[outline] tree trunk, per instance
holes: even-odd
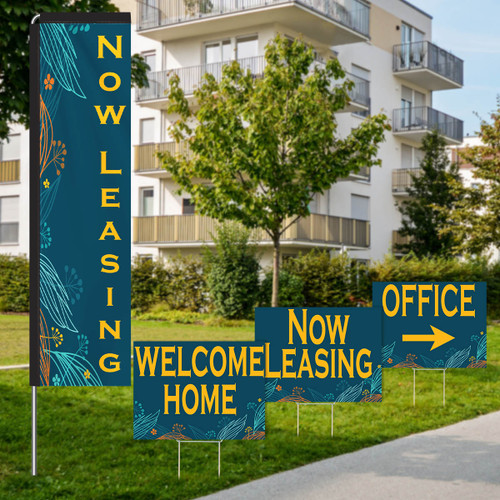
[[[279,279],[280,257],[280,233],[273,235],[273,248],[274,252],[273,257],[273,275],[272,292],[272,296],[271,307],[278,307],[279,303],[278,297],[279,293]]]

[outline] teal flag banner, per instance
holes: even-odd
[[[32,289],[39,287],[31,303],[31,385],[51,386],[128,386],[131,380],[130,337],[130,164],[131,152],[130,121],[131,91],[130,14],[42,14],[36,28],[39,39],[38,78],[32,80],[32,106],[38,106],[39,127],[33,126],[31,147],[37,166],[35,184],[32,176],[32,207],[32,259],[38,258],[38,280],[32,266]],[[38,138],[38,150],[32,146]]]
[[[383,368],[432,368],[436,369],[455,368],[485,368],[487,360],[486,307],[486,283],[430,282],[400,282],[390,283],[373,283],[373,304],[383,310]]]
[[[266,344],[266,401],[271,402],[292,402],[299,403],[316,402],[380,402],[382,398],[381,341],[381,311],[377,308],[256,308],[256,340]]]

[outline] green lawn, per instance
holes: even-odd
[[[412,407],[412,370],[384,370],[384,403],[338,404],[334,410],[334,438],[330,439],[330,409],[325,407],[301,407],[301,437],[295,436],[296,406],[289,403],[267,404],[266,441],[226,442],[222,444],[222,478],[217,478],[217,447],[212,444],[183,445],[182,478],[177,481],[177,443],[168,441],[132,441],[132,388],[47,388],[39,390],[39,478],[30,477],[30,392],[27,370],[0,372],[0,498],[24,499],[71,498],[169,499],[194,497],[324,458],[352,451],[416,432],[438,427],[500,409],[500,326],[488,327],[488,369],[447,371],[447,407],[442,408],[440,372],[422,372],[417,374],[417,407]],[[227,328],[175,325],[165,323],[133,322],[133,339],[249,339],[252,334],[252,327]],[[0,364],[27,362],[27,317],[0,316],[1,353]]]

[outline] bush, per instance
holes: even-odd
[[[336,255],[332,257],[325,251],[314,250],[306,254],[286,260],[283,265],[284,270],[301,279],[303,283],[304,307],[340,307],[351,306],[360,298],[366,300],[366,296],[360,297],[360,275],[364,274],[364,266],[358,266],[346,255]],[[366,295],[366,285],[362,294]]]
[[[131,308],[140,311],[145,311],[160,300],[163,293],[163,288],[167,280],[167,273],[161,261],[156,261],[152,259],[147,259],[138,255],[134,257],[131,270]]]
[[[24,256],[18,256],[0,255],[0,311],[5,312],[29,312],[29,260]]]
[[[167,280],[161,284],[159,299],[164,302],[173,310],[183,310],[193,312],[205,312],[209,309],[211,304],[207,286],[204,265],[201,259],[191,255],[185,256],[178,255],[168,260],[166,264],[167,276]]]
[[[304,293],[303,295],[304,284],[301,278],[292,274],[286,270],[281,269],[279,273],[279,289],[278,302],[280,307],[302,307],[304,304]],[[272,270],[266,272],[265,277],[261,284],[259,296],[259,305],[265,307],[271,307],[273,273]]]
[[[250,231],[235,223],[226,223],[218,227],[217,234],[213,236],[215,247],[213,252],[207,248],[204,252],[207,266],[207,281],[210,295],[213,301],[216,313],[227,319],[241,319],[253,316],[253,310],[258,298],[259,286],[258,272],[259,266],[256,247],[249,244]]]

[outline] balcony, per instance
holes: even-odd
[[[165,142],[163,143],[152,143],[140,145],[134,147],[134,172],[143,175],[160,178],[164,177],[165,178],[170,177],[170,173],[163,169],[160,161],[156,154],[160,152],[168,152],[174,156],[177,154],[189,154],[189,148],[187,143]]]
[[[397,255],[403,255],[407,252],[403,252],[402,250],[398,249],[398,245],[406,245],[410,243],[411,241],[411,237],[409,236],[402,236],[397,230],[393,230],[392,233],[392,252]]]
[[[159,41],[166,41],[189,37],[218,35],[221,31],[246,29],[250,26],[269,24],[278,24],[285,26],[327,45],[338,45],[366,41],[369,37],[370,7],[361,0],[343,0],[342,2],[334,0],[150,0],[138,3],[137,29],[143,35]]]
[[[217,81],[221,81],[223,67],[232,61],[208,64],[148,73],[149,88],[136,89],[136,101],[149,107],[159,109],[164,108],[167,101],[166,91],[168,91],[170,78],[174,75],[179,75],[180,87],[186,96],[190,97],[199,86],[205,73],[211,73]],[[343,112],[368,111],[370,106],[370,82],[346,72],[346,78],[354,81],[354,88],[348,92],[352,102],[344,108]],[[263,75],[266,64],[264,56],[259,56],[237,60],[241,67],[249,71],[256,79]],[[315,62],[315,64],[324,65],[324,63]]]
[[[402,168],[398,169],[394,169],[392,172],[392,191],[394,196],[407,196],[409,187],[412,186],[414,177],[420,175],[422,169],[416,168]]]
[[[215,231],[218,223],[212,218],[196,215],[165,215],[167,216],[135,217],[133,221],[133,242],[137,245],[160,247],[198,247],[213,241],[211,236]],[[294,247],[306,246],[313,247],[317,246],[334,248],[344,246],[356,248],[368,248],[370,244],[370,222],[324,215],[314,214],[298,221],[285,231],[281,241],[283,246]],[[272,245],[271,239],[264,231],[258,230],[255,236],[260,245]]]
[[[20,160],[9,160],[5,161],[0,161],[0,183],[11,183],[20,181]]]
[[[393,71],[401,78],[426,89],[433,90],[457,89],[463,87],[463,60],[427,41],[422,41],[393,46]]]
[[[412,107],[393,110],[393,121],[392,126],[394,135],[401,136],[416,142],[421,142],[426,133],[432,130],[437,129],[444,138],[448,145],[457,145],[462,143],[463,137],[463,121],[429,107],[421,106],[423,107]]]

